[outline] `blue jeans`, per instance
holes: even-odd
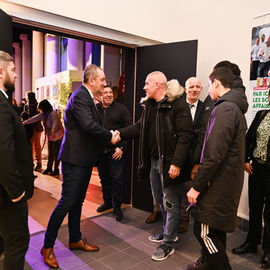
[[[163,184],[163,176],[160,170],[160,160],[158,159],[151,158],[150,182],[153,198],[160,206],[163,219],[163,233],[164,237],[163,239],[163,243],[172,243],[178,232],[179,227],[180,223],[180,199],[181,189],[182,185],[179,183],[169,186],[165,188]]]
[[[150,182],[152,194],[154,202],[160,206],[161,211],[163,219],[163,226],[165,226],[166,220],[166,213],[163,206],[163,177],[160,171],[160,161],[159,159],[155,159],[152,157],[151,156],[151,161],[150,178]]]
[[[102,154],[98,167],[99,176],[101,180],[102,190],[103,195],[104,203],[108,205],[113,205],[114,208],[120,208],[122,203],[122,183],[123,161],[123,157],[119,160],[113,159],[112,156],[113,155],[115,151],[114,150]]]
[[[70,242],[76,242],[80,241],[81,237],[80,226],[80,220],[82,207],[92,172],[92,167],[85,167],[67,163],[62,162],[62,171],[63,177],[62,192],[61,197],[50,218],[45,235],[44,244],[44,248],[52,248],[54,245],[57,237],[58,231],[67,213],[68,213],[68,217],[69,239]]]
[[[166,224],[163,231],[163,243],[172,243],[176,236],[177,236],[180,224],[180,208],[181,192],[182,184],[178,183],[176,183],[165,188],[163,188],[163,202],[164,208],[167,214],[166,217]]]

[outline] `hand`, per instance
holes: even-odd
[[[251,164],[252,163],[247,162],[246,164],[245,162],[245,170],[249,175],[253,175],[253,168]]]
[[[177,177],[178,176],[179,176],[181,168],[176,166],[172,164],[171,163],[169,171],[168,174],[169,172],[169,177],[173,179]]]
[[[113,145],[117,143],[121,140],[119,131],[111,131],[113,130],[110,131],[112,135],[111,142]]]
[[[25,190],[20,197],[13,199],[12,198],[12,202],[14,202],[15,203],[20,201],[24,196],[25,194]]]
[[[122,156],[123,153],[122,148],[121,150],[118,146],[117,148],[116,146],[114,154],[113,153],[112,158],[116,160],[120,160]]]
[[[187,196],[189,203],[197,203],[197,197],[199,196],[200,192],[197,191],[193,188],[192,188],[188,191]]]
[[[199,164],[195,164],[193,167],[191,172],[191,176],[190,176],[193,181],[196,174],[199,167]]]

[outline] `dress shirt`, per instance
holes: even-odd
[[[259,55],[260,55],[261,52],[264,52],[264,54],[258,57],[260,57],[260,62],[265,62],[263,63],[270,61],[270,45],[269,48],[266,44],[262,46],[259,52]]]
[[[7,99],[8,99],[8,96],[5,91],[0,88],[0,92],[1,90],[2,92]]]
[[[198,99],[195,103],[191,104],[188,100],[187,98],[186,101],[188,105],[189,105],[192,118],[193,122],[194,122],[195,115],[198,104]]]

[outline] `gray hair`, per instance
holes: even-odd
[[[10,62],[13,62],[14,61],[12,56],[9,54],[5,52],[0,50],[0,66],[3,67],[8,66],[6,65]]]
[[[84,83],[87,83],[90,77],[96,78],[97,74],[98,69],[99,70],[103,70],[101,68],[93,64],[86,66],[83,73],[83,79]]]

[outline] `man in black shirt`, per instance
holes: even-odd
[[[101,181],[104,203],[97,208],[97,212],[102,212],[112,207],[113,205],[115,217],[117,221],[121,221],[123,217],[121,209],[122,175],[124,164],[122,156],[128,142],[120,142],[115,145],[107,145],[107,146],[99,161],[98,170]],[[98,113],[104,128],[111,130],[115,130],[131,125],[131,120],[129,112],[124,105],[114,101],[113,92],[110,87],[105,87],[103,93],[102,103],[97,104]]]
[[[184,179],[185,165],[189,151],[193,136],[192,120],[189,108],[184,98],[181,97],[185,90],[179,84],[177,80],[171,80],[167,85],[167,78],[161,71],[156,71],[149,74],[146,79],[144,89],[146,93],[146,97],[142,103],[144,110],[140,120],[134,125],[119,130],[119,134],[122,140],[139,137],[139,162],[138,175],[139,179],[144,180],[149,179],[154,200],[160,205],[163,218],[163,230],[161,234],[153,235],[149,237],[149,241],[162,243],[156,250],[152,257],[153,260],[158,261],[164,260],[175,252],[172,244],[178,240],[177,234],[180,221],[180,192]]]

